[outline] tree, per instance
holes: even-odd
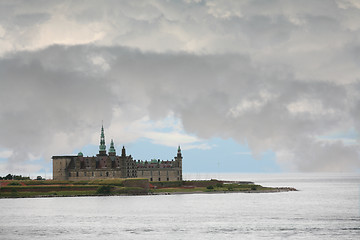
[[[14,177],[10,174],[9,174],[5,176],[4,179],[5,180],[12,180],[13,178]]]

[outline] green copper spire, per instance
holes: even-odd
[[[104,133],[104,129],[102,124],[101,132],[101,136],[100,141],[99,151],[104,152],[102,151],[106,151],[105,138]]]
[[[111,142],[109,150],[109,154],[112,153],[116,153],[116,151],[114,147],[114,143],[112,138],[111,141]]]
[[[178,152],[181,152],[181,149],[179,144],[178,148]]]

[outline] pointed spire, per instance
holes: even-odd
[[[114,156],[116,153],[116,149],[115,151],[113,139],[111,139],[111,141],[109,151],[109,155],[113,153]]]
[[[176,166],[179,167],[183,166],[182,165],[182,157],[180,145],[178,147],[177,156],[175,158],[176,162]]]
[[[101,131],[100,142],[99,149],[99,153],[101,152],[106,153],[106,149],[105,140],[104,132],[103,123],[102,126]]]

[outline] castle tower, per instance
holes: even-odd
[[[111,141],[111,142],[109,150],[109,156],[115,156],[116,155],[116,151],[114,147],[114,143],[112,138]]]
[[[123,145],[121,157],[126,157],[126,151],[124,146]]]
[[[175,158],[176,162],[177,160],[177,165],[179,168],[179,180],[182,181],[182,159],[183,159],[181,151],[180,144],[178,147],[177,156]]]
[[[103,124],[101,130],[100,142],[99,149],[99,154],[97,155],[106,155],[106,149],[105,140],[104,131]]]

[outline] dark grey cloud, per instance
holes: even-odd
[[[34,25],[39,24],[49,19],[50,17],[50,15],[49,14],[41,13],[39,14],[25,14],[17,15],[14,20],[14,22],[16,25],[20,25],[21,27]]]
[[[105,106],[113,99],[112,94],[106,86],[97,83],[98,80],[75,69],[71,68],[67,69],[52,67],[45,63],[41,56],[32,51],[0,60],[1,83],[0,98],[1,105],[0,110],[1,114],[0,121],[3,126],[0,131],[1,139],[0,147],[13,150],[14,154],[11,158],[10,165],[15,161],[24,161],[29,159],[29,154],[36,156],[43,156],[49,159],[50,155],[56,153],[65,144],[56,139],[56,134],[66,134],[69,138],[69,146],[71,146],[71,135],[76,133],[80,138],[90,136],[85,131],[90,127],[98,126],[102,119],[111,119],[112,111]],[[56,54],[56,51],[48,51],[49,54]],[[60,145],[57,151],[56,144]],[[74,141],[73,147],[77,146]]]
[[[1,1],[0,9],[6,9],[0,16],[0,26],[7,30],[6,44],[3,50],[26,49],[32,49],[51,45],[55,43],[72,45],[82,43],[95,43],[101,45],[118,45],[138,48],[143,50],[160,52],[173,51],[184,51],[200,53],[244,53],[257,56],[261,59],[267,56],[275,55],[286,61],[292,60],[296,65],[304,65],[309,55],[316,61],[328,56],[330,48],[335,50],[353,40],[357,41],[360,27],[360,8],[355,0],[313,1],[207,1],[114,1],[88,1],[86,5],[80,1]],[[20,19],[30,18],[44,24],[39,26],[25,22],[22,26],[17,24]],[[20,28],[10,28],[15,24]],[[22,38],[26,38],[27,43],[22,42]],[[296,60],[290,58],[296,54]],[[317,52],[310,54],[308,50]]]
[[[186,132],[195,134],[201,138],[221,137],[234,139],[249,146],[255,155],[270,149],[276,153],[279,163],[288,168],[304,171],[322,171],[351,170],[359,167],[359,145],[345,145],[340,141],[321,141],[318,137],[327,135],[337,131],[360,130],[358,117],[360,96],[359,82],[347,84],[311,80],[307,81],[296,79],[291,70],[275,64],[265,66],[253,63],[250,56],[238,54],[225,54],[197,55],[185,53],[170,53],[164,54],[145,52],[123,47],[104,47],[84,45],[75,46],[52,46],[39,51],[13,53],[0,60],[1,90],[0,125],[4,126],[0,131],[0,146],[14,151],[13,161],[26,159],[27,154],[48,156],[57,151],[56,144],[62,145],[58,147],[72,152],[74,146],[85,143],[73,136],[89,137],[101,120],[111,123],[114,109],[119,108],[124,112],[124,118],[134,121],[147,116],[154,120],[162,119],[172,113],[181,120]],[[56,137],[60,134],[70,137],[72,144],[63,146]],[[47,146],[51,146],[52,153],[48,152]]]

